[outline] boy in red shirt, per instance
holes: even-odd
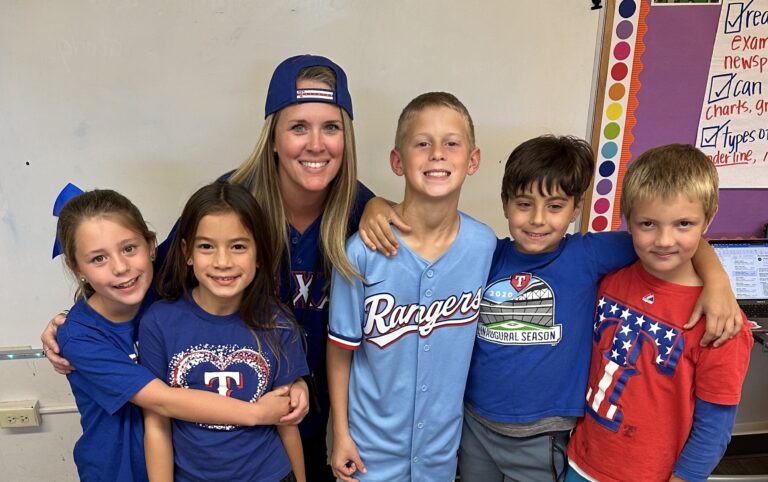
[[[716,169],[703,153],[688,145],[669,145],[648,150],[632,164],[624,177],[621,204],[639,261],[605,277],[600,285],[594,323],[593,347],[590,367],[586,415],[577,425],[568,448],[570,469],[566,480],[628,481],[705,480],[720,460],[729,441],[753,342],[747,323],[735,338],[719,347],[701,347],[698,342],[705,324],[700,323],[690,330],[683,330],[703,285],[690,262],[699,242],[717,211],[718,181]]]

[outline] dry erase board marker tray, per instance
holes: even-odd
[[[709,480],[722,482],[739,481],[768,481],[768,433],[733,435],[723,458],[713,472]]]

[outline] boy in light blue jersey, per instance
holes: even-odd
[[[412,100],[399,117],[395,146],[390,155],[392,170],[406,180],[404,200],[394,210],[413,227],[411,231],[397,233],[402,249],[392,258],[368,249],[357,234],[348,241],[346,254],[363,279],[346,279],[334,270],[332,283],[329,326],[328,369],[334,439],[331,463],[335,475],[343,481],[452,481],[455,477],[463,408],[462,400],[476,329],[476,322],[495,238],[491,229],[456,210],[464,178],[479,168],[480,152],[475,146],[473,123],[465,107],[454,96],[444,93],[426,93]]]

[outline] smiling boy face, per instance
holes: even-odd
[[[543,192],[536,186],[530,185],[527,189],[520,191],[514,196],[503,202],[504,214],[508,222],[509,231],[515,242],[515,250],[527,254],[537,254],[550,252],[555,250],[565,235],[569,226],[575,219],[581,211],[582,202],[576,203],[574,197],[566,194],[557,186],[553,186],[552,191]]]
[[[444,106],[436,106],[423,108],[411,119],[400,147],[392,150],[390,155],[391,169],[399,176],[406,176],[406,194],[427,198],[442,198],[458,196],[465,177],[477,171],[480,163],[480,150],[471,145],[468,122],[458,111]]]

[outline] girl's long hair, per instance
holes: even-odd
[[[195,277],[193,267],[187,264],[200,221],[207,215],[234,213],[248,232],[252,235],[255,243],[257,268],[254,278],[244,291],[239,310],[240,318],[253,333],[262,336],[279,361],[282,353],[275,329],[289,329],[298,333],[293,317],[280,301],[277,294],[273,266],[274,258],[267,234],[269,230],[262,211],[257,202],[246,189],[241,186],[223,181],[218,181],[201,188],[193,194],[184,207],[173,242],[157,277],[157,292],[162,299],[176,300],[187,294],[200,283]]]

